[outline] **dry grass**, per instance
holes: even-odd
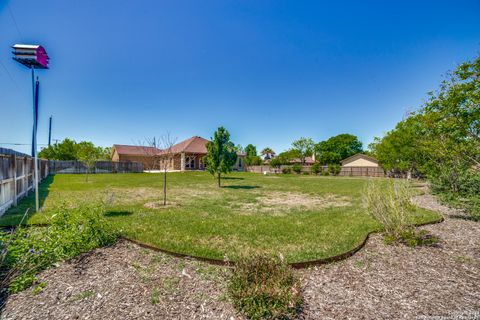
[[[241,214],[248,215],[256,213],[268,213],[276,215],[282,215],[287,213],[292,210],[320,210],[330,208],[352,206],[351,197],[332,194],[318,195],[310,195],[305,193],[293,192],[289,192],[271,191],[256,198],[256,202],[244,203],[240,208]]]

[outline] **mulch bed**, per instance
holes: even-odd
[[[463,212],[439,205],[433,196],[426,195],[416,198],[418,205],[442,212],[445,218],[443,223],[422,227],[440,238],[440,243],[434,247],[409,248],[401,245],[396,246],[386,245],[379,234],[372,235],[364,248],[346,260],[330,264],[297,271],[304,283],[305,307],[300,317],[304,319],[430,319],[480,319],[480,223],[462,219]],[[39,277],[48,285],[39,293],[35,294],[33,288],[9,297],[0,319],[230,319],[242,319],[233,309],[225,294],[225,279],[228,272],[226,268],[191,260],[173,257],[146,249],[125,241],[121,241],[115,246],[96,250],[44,272]]]

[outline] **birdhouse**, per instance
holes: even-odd
[[[11,47],[15,50],[13,52],[14,56],[13,59],[29,68],[44,69],[48,69],[48,64],[49,58],[45,50],[42,46],[38,45],[15,44]]]

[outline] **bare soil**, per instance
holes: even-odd
[[[306,319],[480,319],[480,224],[463,218],[463,212],[439,205],[433,196],[423,195],[414,200],[421,206],[442,212],[445,218],[443,223],[422,227],[440,238],[440,243],[434,247],[409,248],[402,245],[386,245],[379,234],[372,235],[364,248],[349,259],[328,265],[297,271],[304,284],[305,307],[299,318]],[[141,248],[124,240],[114,246],[96,250],[44,272],[39,277],[47,286],[37,294],[34,287],[9,297],[0,319],[237,319],[242,319],[233,309],[225,294],[225,286],[228,269],[186,259],[176,258]]]

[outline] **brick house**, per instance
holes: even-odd
[[[147,170],[157,170],[162,169],[166,165],[168,171],[203,170],[205,169],[202,159],[207,153],[206,145],[209,140],[203,138],[198,136],[195,136],[174,145],[168,150],[162,150],[151,147],[146,147],[115,145],[112,148],[112,161],[138,161],[143,162]],[[244,159],[245,155],[242,153],[237,153],[237,161],[232,169],[235,171],[244,171]]]

